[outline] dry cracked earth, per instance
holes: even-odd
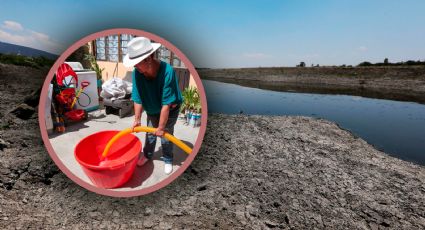
[[[281,117],[210,114],[203,146],[192,164],[185,173],[165,188],[142,197],[124,198],[115,198],[103,196],[87,191],[74,183],[58,170],[45,149],[39,133],[37,115],[37,90],[41,85],[47,70],[38,70],[21,67],[0,65],[1,126],[0,133],[0,229],[58,229],[62,228],[83,229],[131,229],[135,228],[170,229],[331,229],[425,229],[425,168],[420,166],[393,158],[375,149],[364,141],[341,129],[335,124],[328,121],[302,117]]]

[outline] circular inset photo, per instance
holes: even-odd
[[[126,29],[112,29],[90,35],[80,40],[65,51],[54,64],[45,80],[40,98],[39,119],[43,140],[50,155],[61,170],[73,181],[89,190],[104,195],[124,197],[142,195],[155,191],[165,186],[181,175],[193,160],[201,145],[205,133],[207,117],[207,108],[205,92],[201,81],[194,67],[184,54],[169,42],[157,36],[140,30]]]

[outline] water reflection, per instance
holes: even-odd
[[[238,113],[266,115],[299,115],[316,117],[334,121],[345,129],[349,130],[384,152],[402,159],[425,165],[425,105],[417,103],[365,98],[356,96],[315,94],[280,92],[245,87],[237,85],[207,80],[203,80],[208,102],[208,109],[210,113],[238,114]]]

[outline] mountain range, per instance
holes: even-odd
[[[53,59],[53,60],[58,58],[58,55],[54,54],[44,51],[28,47],[12,44],[8,43],[0,42],[0,53],[7,54],[19,54],[19,55],[35,57],[43,56],[49,59]]]

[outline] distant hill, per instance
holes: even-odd
[[[44,51],[28,47],[12,44],[8,43],[0,42],[0,53],[7,54],[17,54],[25,56],[36,57],[42,56],[47,58],[50,59],[54,60],[58,58],[58,55],[54,54]]]

